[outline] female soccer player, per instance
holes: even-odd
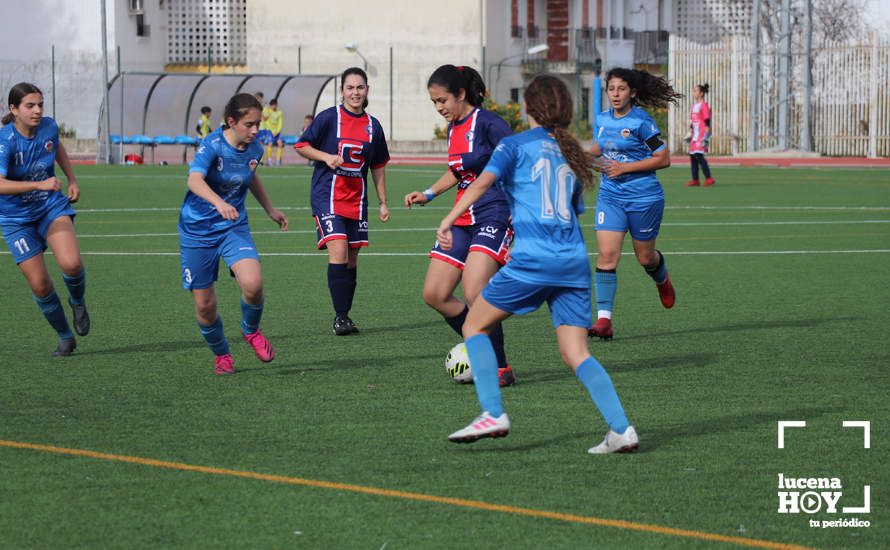
[[[704,155],[708,152],[711,133],[711,110],[705,98],[710,86],[706,83],[697,85],[693,89],[694,102],[690,114],[690,128],[691,132],[689,146],[689,151],[691,164],[692,180],[688,181],[687,186],[709,186],[715,183]],[[706,179],[702,184],[699,180],[699,165],[701,167]]]
[[[505,262],[512,235],[507,202],[500,189],[491,188],[456,221],[453,246],[445,251],[437,241],[429,255],[431,259],[424,283],[423,296],[426,303],[441,314],[452,329],[460,335],[470,306],[490,279]],[[485,86],[480,75],[473,68],[444,65],[436,69],[427,81],[430,98],[439,114],[448,122],[448,142],[449,168],[428,190],[409,193],[405,198],[405,205],[425,204],[454,186],[458,186],[455,202],[459,200],[487,163],[500,140],[512,133],[508,124],[495,114],[481,108],[485,93]],[[497,325],[491,335],[498,359],[500,385],[505,386],[515,383],[515,375],[505,358],[503,330]],[[462,280],[465,303],[456,297],[453,292]]]
[[[360,68],[352,67],[345,70],[341,76],[342,103],[321,112],[301,135],[294,148],[304,157],[315,162],[312,180],[311,201],[312,212],[316,223],[319,250],[327,248],[329,259],[327,278],[335,315],[333,323],[333,333],[342,336],[360,332],[349,316],[357,285],[357,260],[360,248],[368,245],[367,175],[370,167],[378,199],[380,221],[385,223],[390,217],[386,196],[385,167],[389,160],[389,154],[382,126],[378,120],[365,111],[369,88],[366,73]]]
[[[270,166],[280,166],[283,149],[283,141],[281,137],[281,133],[283,126],[283,112],[278,109],[278,103],[277,99],[272,99],[269,103],[268,115],[266,119],[266,124],[269,134],[265,143],[263,143],[266,149],[266,157]],[[277,147],[276,152],[276,156],[273,160],[272,153],[273,145]]]
[[[597,320],[589,335],[611,340],[613,335],[612,314],[617,285],[617,269],[625,233],[630,232],[636,258],[656,284],[662,305],[670,309],[675,303],[675,293],[668,275],[663,254],[654,247],[664,209],[664,193],[654,171],[670,166],[669,152],[654,121],[640,106],[663,107],[680,97],[664,79],[637,70],[616,68],[607,73],[607,94],[612,108],[595,116],[593,154],[602,157],[598,168],[602,173],[597,201],[595,226],[598,249],[595,278]]]
[[[73,224],[75,213],[71,205],[79,200],[80,192],[67,152],[59,139],[57,123],[51,118],[43,116],[44,98],[40,89],[29,83],[19,83],[12,87],[8,96],[9,113],[1,120],[4,125],[0,132],[0,227],[14,259],[25,278],[38,305],[49,323],[61,339],[53,355],[70,356],[77,346],[45,264],[44,253],[48,245],[52,249],[69,293],[68,301],[73,311],[74,328],[78,335],[86,336],[90,329],[90,320],[85,303],[85,273]],[[66,195],[60,192],[60,183],[54,172],[54,163],[58,163],[68,180]]]
[[[587,451],[592,454],[634,451],[638,445],[638,436],[628,421],[608,373],[589,353],[586,330],[591,321],[590,264],[577,215],[584,211],[582,188],[594,186],[593,178],[581,147],[567,130],[573,115],[572,101],[567,87],[556,77],[543,75],[535,78],[524,93],[530,130],[501,140],[484,170],[440,224],[436,236],[446,251],[456,242],[453,223],[497,181],[509,203],[517,238],[509,261],[491,280],[473,303],[463,329],[482,414],[466,427],[450,435],[450,441],[468,443],[483,437],[500,437],[509,434],[510,422],[502,404],[496,373],[497,362],[489,335],[491,329],[512,315],[531,313],[547,301],[563,359],[585,386],[610,428],[603,442]]]
[[[259,256],[251,235],[245,205],[245,194],[249,190],[270,217],[285,232],[288,228],[288,218],[274,208],[256,171],[263,154],[262,146],[255,141],[261,118],[262,106],[253,95],[241,93],[229,99],[224,112],[225,126],[214,131],[202,142],[189,168],[188,189],[180,214],[179,227],[183,287],[192,292],[200,331],[215,356],[215,375],[235,374],[234,363],[217,309],[217,300],[213,284],[217,280],[220,257],[225,261],[241,289],[241,332],[260,360],[268,362],[275,358],[275,350],[259,328],[264,305],[263,282]]]

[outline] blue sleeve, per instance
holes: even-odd
[[[8,167],[11,159],[14,155],[13,146],[14,142],[10,140],[5,142],[0,141],[0,177],[6,177],[8,173]],[[5,140],[6,136],[4,135],[0,140]]]
[[[192,161],[189,165],[189,173],[199,173],[206,176],[209,169],[217,156],[211,140],[208,136],[201,144],[198,148]]]
[[[499,116],[493,113],[492,114],[488,127],[487,136],[492,148],[496,147],[504,137],[512,135],[512,130],[508,123]]]
[[[583,185],[579,179],[576,183],[576,187],[573,193],[572,200],[572,206],[577,216],[578,215],[583,214],[586,210],[583,198]]]
[[[378,168],[386,164],[390,159],[388,148],[384,132],[378,120],[374,127],[373,158],[368,160],[371,168]]]
[[[644,111],[644,115],[640,119],[640,123],[636,130],[637,137],[644,143],[652,137],[660,135],[661,133],[654,120]]]
[[[299,148],[301,144],[305,145],[309,145],[316,149],[321,150],[322,142],[327,134],[328,127],[331,119],[331,110],[325,110],[320,113],[312,122],[308,128],[301,134],[295,147]]]
[[[508,183],[511,177],[515,165],[516,157],[516,150],[512,143],[508,142],[502,142],[496,147],[483,171],[491,172],[496,178],[504,183]]]

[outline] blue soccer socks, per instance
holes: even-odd
[[[218,356],[225,355],[230,353],[229,346],[223,330],[223,324],[220,316],[210,325],[202,325],[199,321],[198,325],[202,335],[213,353]]]
[[[32,295],[47,320],[52,327],[57,333],[61,339],[66,340],[73,339],[74,337],[67,320],[60,301],[55,291],[53,290],[46,296],[40,297]]]
[[[495,418],[499,417],[504,413],[499,385],[497,361],[493,347],[488,335],[484,334],[477,334],[465,340],[478,398],[483,411],[487,411]]]
[[[349,313],[353,284],[351,281],[347,264],[332,264],[328,263],[328,284],[332,300],[333,307],[337,316],[345,316]]]
[[[71,304],[82,304],[83,302],[85,291],[85,270],[81,270],[79,274],[72,276],[62,273],[63,280],[69,292],[71,300],[70,299]]]
[[[259,328],[260,321],[263,313],[264,303],[254,304],[249,304],[245,302],[243,296],[240,300],[242,314],[241,323],[241,330],[243,334],[247,335],[256,333]]]
[[[597,318],[611,318],[611,313],[613,310],[615,297],[617,289],[617,275],[616,270],[604,270],[596,268],[594,279],[597,309]]]
[[[596,359],[591,356],[581,363],[576,370],[575,374],[586,388],[597,407],[612,431],[622,435],[629,426],[625,413],[608,373]]]
[[[664,255],[660,251],[656,250],[656,252],[659,256],[659,260],[657,265],[653,267],[645,267],[646,273],[654,280],[656,284],[662,284],[667,280],[668,274],[665,263]]]

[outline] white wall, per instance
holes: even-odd
[[[388,137],[400,140],[431,139],[435,125],[444,126],[444,120],[436,113],[429,100],[426,88],[427,78],[437,66],[447,63],[479,67],[481,60],[482,35],[481,0],[451,0],[446,3],[429,4],[418,10],[418,0],[395,0],[358,4],[342,0],[329,0],[322,2],[300,2],[298,10],[290,0],[251,0],[248,4],[248,71],[255,73],[297,73],[300,47],[303,74],[339,74],[349,66],[362,66],[361,58],[343,47],[348,43],[355,43],[369,63],[370,104],[368,111],[381,121]],[[335,91],[331,85],[322,95],[319,108],[334,105]],[[389,63],[389,47],[393,48],[394,64]],[[389,86],[390,70],[393,75],[393,90]],[[393,102],[393,118],[389,114],[391,97]]]
[[[79,137],[95,137],[102,94],[100,23],[100,0],[41,0],[5,10],[3,18],[3,30],[0,34],[0,94],[3,98],[3,111],[7,111],[6,100],[11,86],[22,81],[32,82],[44,91],[46,115],[54,116],[59,123],[76,130]],[[52,81],[52,48],[55,44],[55,96]],[[113,6],[109,6],[109,13],[113,15]],[[52,106],[55,98],[55,114]]]

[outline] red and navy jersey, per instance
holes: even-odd
[[[458,190],[454,202],[459,201],[466,188],[472,183],[483,170],[501,139],[512,134],[511,127],[496,114],[482,109],[476,108],[465,118],[450,125],[448,129],[448,160],[449,168],[458,180]],[[468,226],[495,220],[507,220],[509,216],[509,206],[502,192],[493,185],[486,193],[453,224],[459,226]]]
[[[367,176],[369,168],[375,169],[385,166],[390,158],[382,126],[377,119],[365,112],[356,115],[340,105],[321,111],[300,137],[295,147],[299,148],[309,145],[322,152],[341,156],[345,162],[333,171],[325,162],[315,161],[311,191],[311,207],[314,216],[331,213],[350,219],[367,220]]]

